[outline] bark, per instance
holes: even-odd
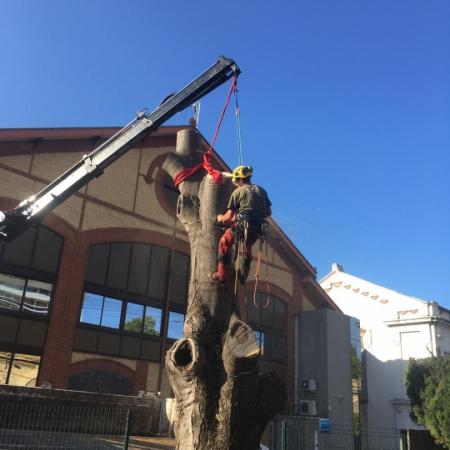
[[[183,337],[174,343],[166,355],[166,368],[176,400],[174,422],[178,450],[258,450],[262,432],[269,420],[284,407],[285,389],[283,382],[273,373],[261,375],[258,370],[259,349],[254,332],[239,316],[237,299],[234,293],[234,278],[226,285],[218,285],[210,280],[209,273],[216,270],[218,241],[221,231],[214,223],[216,215],[223,212],[233,188],[229,178],[220,184],[214,184],[210,176],[201,171],[181,184],[177,215],[188,233],[191,250],[191,269],[188,308],[185,321]],[[197,164],[199,159],[183,149],[168,155],[163,167],[173,178],[180,170]]]

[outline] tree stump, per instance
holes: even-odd
[[[224,176],[221,184],[214,184],[211,176],[200,171],[179,185],[180,194],[177,205],[177,216],[186,229],[189,238],[191,251],[191,268],[187,311],[182,338],[175,342],[166,355],[165,366],[176,398],[174,420],[174,428],[178,450],[258,450],[261,436],[269,420],[283,409],[285,401],[285,386],[275,373],[259,374],[258,367],[260,350],[253,330],[240,319],[237,299],[234,293],[234,278],[226,285],[219,285],[210,279],[209,274],[216,270],[219,238],[222,231],[215,224],[216,215],[224,211],[233,188],[230,178]],[[178,172],[199,163],[200,158],[196,145],[198,138],[196,130],[190,129],[179,132],[176,152],[168,154],[163,167],[173,179]]]

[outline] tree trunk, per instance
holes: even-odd
[[[166,355],[166,368],[176,400],[174,426],[178,450],[258,450],[261,436],[268,421],[283,408],[285,400],[285,385],[274,373],[258,374],[259,347],[254,332],[239,316],[237,299],[234,293],[234,277],[226,286],[210,281],[209,274],[216,270],[219,238],[221,231],[215,224],[216,215],[223,212],[233,188],[229,177],[220,184],[213,184],[212,177],[201,171],[179,185],[180,195],[178,199],[177,215],[187,231],[191,249],[191,267],[188,308],[185,321],[183,337],[174,343]],[[177,151],[168,155],[163,167],[172,178],[180,171],[196,164],[199,160],[190,149],[177,144]],[[195,130],[182,130],[181,138],[195,143]]]

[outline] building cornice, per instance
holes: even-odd
[[[399,319],[388,321],[383,322],[386,326],[391,327],[403,326],[412,325],[417,325],[435,323],[442,323],[450,326],[450,320],[441,317],[435,316],[428,316],[426,317],[422,317],[406,319]]]

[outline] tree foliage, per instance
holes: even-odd
[[[130,319],[125,322],[125,330],[140,333],[144,332],[146,334],[155,335],[159,334],[156,328],[156,322],[154,318],[150,316],[146,316],[143,322],[142,317],[137,317]]]
[[[450,449],[450,356],[444,357],[439,356],[420,361],[411,360],[406,370],[405,377],[406,390],[411,403],[411,418],[417,423],[425,426],[437,442]]]
[[[356,348],[353,344],[351,350],[351,363],[352,379],[359,380],[361,380],[362,374],[362,366],[360,358],[358,356]]]

